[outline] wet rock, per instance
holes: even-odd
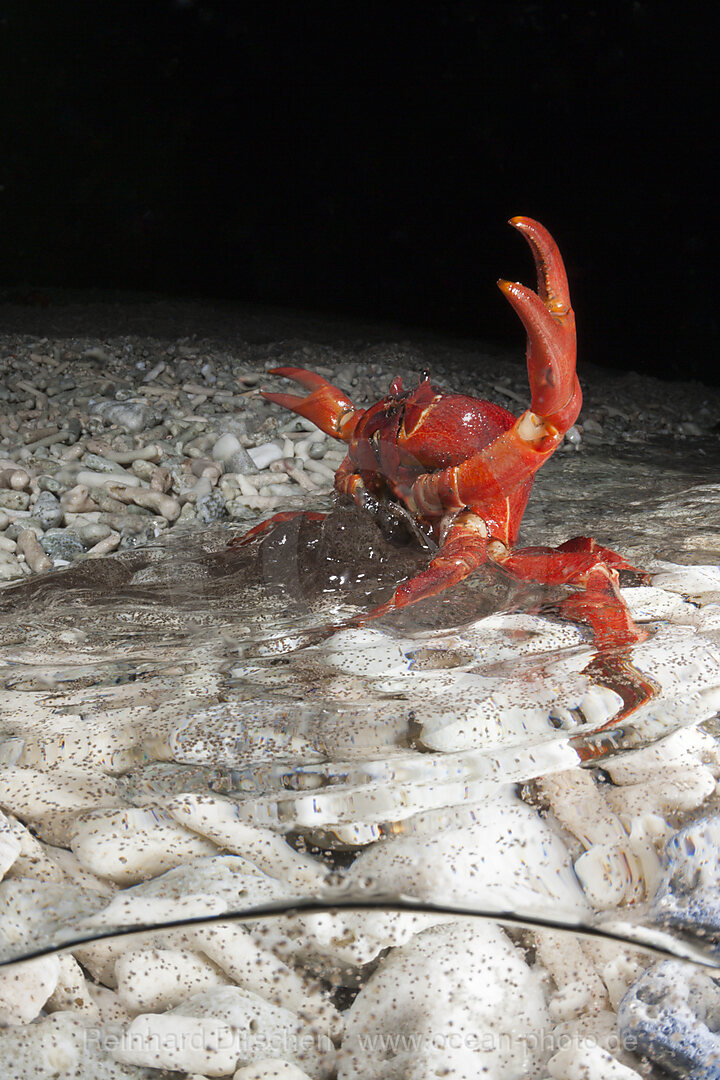
[[[0,969],[0,1025],[27,1024],[36,1018],[57,985],[60,970],[58,956],[51,955]]]
[[[656,965],[645,972],[623,998],[618,1011],[618,1030],[626,1045],[634,1045],[639,1053],[677,1077],[687,1080],[716,1080],[720,1074],[720,1037],[717,1030],[717,1017],[720,1011],[720,990],[717,981],[703,971],[676,961],[668,960]]]
[[[664,924],[683,928],[700,935],[720,933],[720,862],[717,855],[720,850],[720,815],[697,820],[679,831],[666,843],[664,857],[665,867],[652,904],[652,912],[655,919]]]
[[[231,1076],[238,1067],[265,1060],[272,1055],[283,1060],[290,1059],[319,1080],[330,1076],[335,1055],[331,1040],[304,1024],[297,1014],[287,1009],[269,1004],[256,995],[236,987],[221,987],[198,993],[164,1015],[142,1014],[134,1019],[127,1030],[127,1037],[116,1053],[117,1059],[130,1064],[217,1076]]]
[[[429,928],[391,953],[364,986],[348,1012],[346,1034],[339,1053],[338,1080],[375,1080],[379,1076],[397,1079],[408,1076],[431,1076],[486,1077],[490,1080],[516,1080],[534,1074],[539,1067],[543,1030],[549,1020],[539,979],[501,930],[491,925],[454,923]],[[377,1039],[375,1052],[367,1053],[368,1036]]]

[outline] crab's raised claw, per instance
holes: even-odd
[[[306,397],[295,395],[262,391],[263,396],[268,400],[292,411],[316,424],[325,433],[345,442],[350,442],[356,426],[364,411],[355,409],[353,404],[342,391],[317,374],[299,368],[289,367],[271,369],[271,374],[279,375],[291,379],[312,392]]]
[[[362,625],[366,622],[439,593],[467,577],[487,560],[487,531],[483,520],[470,512],[458,514],[448,532],[443,545],[424,571],[402,583],[387,602],[366,613],[351,620],[349,625]]]
[[[582,395],[576,375],[576,338],[574,313],[571,306],[566,272],[561,255],[550,233],[536,221],[525,217],[514,217],[509,223],[524,235],[533,253],[537,271],[537,294],[522,284],[502,280],[497,283],[525,326],[528,338],[527,359],[532,412],[543,420],[547,429],[553,429],[562,434],[576,421],[582,402]]]

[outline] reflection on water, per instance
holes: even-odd
[[[134,1076],[154,1063],[145,1052],[163,1009],[186,1025],[214,1022],[290,1033],[308,1012],[334,1046],[345,1023],[350,1034],[338,1066],[315,1047],[292,1060],[310,1076],[397,1076],[358,1051],[374,1017],[388,1011],[401,984],[407,1011],[418,1008],[417,990],[462,953],[467,985],[458,1015],[475,1018],[490,969],[503,993],[519,986],[516,1012],[533,1032],[593,1033],[592,1074],[626,1076],[603,1058],[612,1032],[667,1067],[676,1063],[643,1005],[655,993],[691,1064],[717,1049],[701,1027],[717,1004],[709,975],[682,976],[628,946],[566,937],[561,951],[551,926],[588,927],[717,965],[720,754],[712,725],[720,704],[720,575],[712,563],[720,528],[716,489],[698,464],[616,459],[611,477],[590,455],[564,454],[560,468],[542,470],[523,541],[556,543],[574,534],[592,534],[656,574],[649,587],[628,582],[623,595],[649,638],[633,648],[598,657],[588,630],[558,617],[565,589],[520,584],[490,567],[443,595],[364,628],[336,627],[385,599],[394,585],[428,561],[422,550],[386,540],[371,521],[352,508],[338,507],[321,523],[297,517],[255,544],[227,547],[229,532],[219,527],[36,578],[0,592],[0,806],[0,866],[4,872],[0,955],[10,961],[59,944],[104,937],[63,957],[63,974],[90,1016],[115,1017],[145,1033],[112,1057]],[[188,924],[161,941],[158,929],[132,941],[103,938],[114,931],[291,907],[303,900],[350,904],[388,897],[384,910],[276,915],[256,923]],[[497,1076],[540,1075],[550,1057],[515,1045],[510,1057],[496,1057]],[[176,1058],[169,1051],[155,1064],[220,1076],[229,1059]],[[535,924],[532,930],[456,921],[451,910],[513,916]],[[578,1046],[568,1058],[554,1045],[552,1077],[584,1075]],[[58,1005],[51,1035],[77,1042],[74,1019]],[[630,1071],[636,1062],[626,1041],[612,1060]],[[442,910],[390,912],[404,898]],[[47,968],[34,981],[45,979],[59,1002],[58,970]],[[190,1006],[178,999],[172,980],[197,990]],[[664,989],[672,980],[682,1000],[672,1012]],[[418,1024],[426,1036],[436,1022],[428,1012]]]

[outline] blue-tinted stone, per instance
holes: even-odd
[[[711,935],[720,934],[720,816],[713,816],[696,821],[677,832],[667,843],[664,855],[664,870],[652,903],[652,915],[657,922],[691,931],[696,934]]]
[[[689,964],[668,960],[649,968],[624,995],[618,1010],[618,1030],[624,1044],[683,1080],[720,1080],[720,1035],[717,1030],[720,1013],[720,980]]]

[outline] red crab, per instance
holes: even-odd
[[[335,488],[371,511],[391,503],[400,515],[411,516],[437,552],[424,571],[400,584],[388,601],[352,621],[356,625],[438,593],[471,574],[481,564],[493,562],[517,578],[554,585],[576,585],[580,589],[560,603],[564,616],[590,623],[598,646],[604,650],[644,640],[646,634],[635,626],[618,589],[618,571],[635,569],[616,553],[586,537],[577,537],[556,547],[514,547],[535,474],[559,446],[580,412],[582,397],[576,373],[576,333],[565,268],[557,246],[546,228],[528,217],[514,217],[509,223],[523,235],[533,251],[537,272],[537,294],[521,284],[501,280],[498,285],[522,321],[528,336],[527,361],[532,404],[518,419],[498,404],[440,390],[424,375],[416,388],[405,391],[400,378],[393,379],[388,396],[366,410],[356,408],[344,393],[317,374],[296,367],[275,368],[271,373],[292,379],[310,392],[307,396],[262,392],[267,399],[313,421],[322,431],[348,444],[348,453],[335,475]],[[242,543],[296,514],[284,512],[249,530]]]

